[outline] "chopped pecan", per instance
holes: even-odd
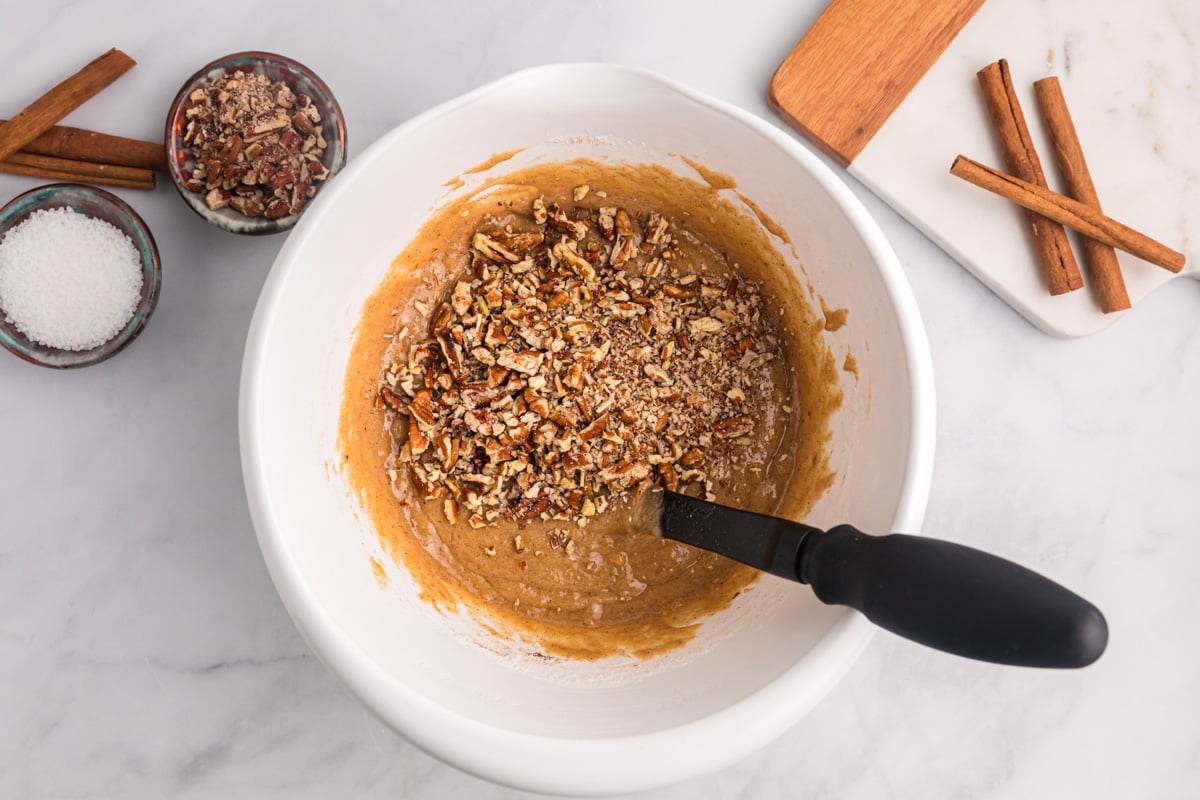
[[[550,503],[550,497],[545,495],[532,498],[521,498],[512,508],[513,516],[517,519],[524,520],[535,519],[548,510]]]
[[[507,336],[504,331],[502,323],[498,321],[492,321],[488,326],[484,338],[484,343],[490,347],[497,347],[507,342]]]
[[[494,239],[483,233],[476,233],[473,238],[472,245],[479,253],[497,263],[516,263],[521,260],[520,256],[505,247]]]
[[[628,461],[623,461],[615,465],[602,469],[597,476],[611,488],[620,490],[627,489],[640,482],[649,476],[651,469],[649,465],[644,463],[635,463]]]
[[[558,425],[571,430],[577,429],[580,421],[580,417],[568,408],[563,407],[554,411],[549,417],[551,421]]]
[[[615,235],[615,219],[616,209],[609,207],[603,207],[598,210],[598,225],[603,238],[611,241]]]
[[[689,329],[694,334],[715,332],[721,330],[723,325],[720,320],[712,317],[703,317],[689,321]]]
[[[552,203],[545,206],[548,217],[547,221],[551,227],[566,233],[576,240],[581,240],[586,237],[588,230],[588,224],[581,220],[573,220],[556,204]]]
[[[567,264],[577,270],[589,280],[594,279],[596,273],[594,268],[590,262],[578,253],[574,243],[564,239],[553,246],[552,253],[559,261]]]
[[[500,366],[489,366],[487,382],[488,386],[493,388],[501,386],[509,376],[509,370]]]
[[[542,365],[543,354],[533,351],[514,352],[505,350],[501,352],[495,361],[498,365],[523,374],[536,374]]]
[[[431,393],[426,389],[422,389],[415,394],[408,408],[408,412],[418,423],[418,425],[426,427],[433,427],[435,422]]]
[[[663,293],[674,299],[681,300],[688,300],[696,297],[696,291],[690,288],[671,284],[663,286]]]
[[[471,525],[488,526],[502,517],[522,522],[535,517],[569,519],[581,525],[606,510],[613,497],[646,480],[712,497],[713,483],[704,471],[707,449],[719,438],[736,448],[753,429],[761,374],[749,372],[777,355],[777,341],[764,331],[763,304],[752,286],[729,296],[727,280],[679,273],[661,283],[652,279],[663,262],[641,263],[634,223],[627,211],[612,208],[565,210],[538,200],[532,210],[554,233],[495,228],[472,235],[471,268],[432,314],[423,304],[416,308],[431,320],[430,339],[409,346],[407,357],[391,367],[385,381],[395,408],[409,410],[414,442],[405,441],[397,459],[423,466],[424,496],[455,498]],[[646,253],[670,243],[669,224],[652,213],[645,220]],[[605,247],[606,229],[614,244]],[[424,424],[417,416],[427,406]],[[381,389],[379,404],[388,407]]]
[[[614,269],[622,269],[634,255],[636,248],[631,220],[627,212],[623,209],[619,209],[615,216],[615,241],[609,262]]]
[[[463,374],[463,357],[462,348],[450,332],[444,332],[437,335],[437,340],[446,364],[452,377],[457,378]]]
[[[443,471],[449,472],[455,465],[459,459],[461,444],[460,440],[456,438],[452,438],[448,433],[443,433],[438,436],[437,445],[437,453],[442,462]]]
[[[193,163],[184,185],[191,191],[223,191],[208,201],[216,207],[228,207],[247,216],[275,219],[300,212],[306,200],[315,193],[314,182],[327,179],[329,171],[321,162],[327,146],[319,126],[320,117],[311,106],[311,98],[298,94],[281,82],[272,83],[265,75],[236,72],[219,76],[208,91],[195,92],[186,113],[189,123],[184,136]],[[300,105],[306,109],[298,114],[290,109]]]
[[[753,420],[746,415],[723,418],[712,425],[712,433],[722,439],[732,439],[748,435],[753,429]]]
[[[584,469],[591,467],[594,463],[592,457],[587,451],[582,452],[567,452],[562,458],[562,467],[567,470]]]
[[[388,385],[385,383],[379,388],[379,397],[384,406],[398,413],[408,413],[408,399],[402,395],[396,392]]]
[[[472,291],[470,283],[463,281],[458,281],[451,293],[450,305],[454,312],[459,316],[464,316],[471,307],[473,303]]]
[[[662,245],[669,227],[669,222],[657,211],[649,213],[645,228],[645,242],[654,245]]]
[[[207,206],[212,210],[216,210],[229,206],[231,197],[229,191],[224,189],[215,188],[208,192],[205,199]]]
[[[595,419],[579,432],[579,438],[586,442],[591,440],[603,433],[607,427],[609,419],[609,413],[604,413]]]
[[[658,384],[667,385],[671,385],[674,381],[666,371],[659,365],[651,363],[644,366],[644,373]]]
[[[452,318],[451,314],[452,310],[451,306],[446,303],[441,303],[434,311],[430,321],[430,329],[433,334],[441,333],[445,331],[449,328]]]
[[[500,229],[489,234],[493,240],[512,253],[522,256],[528,253],[544,241],[544,234],[538,231],[515,233],[509,233]]]
[[[418,455],[426,451],[430,443],[429,437],[421,428],[418,424],[413,424],[411,418],[407,430],[408,443],[410,451],[413,455]]]
[[[673,492],[679,492],[679,487],[678,476],[673,466],[666,463],[658,464],[656,468],[663,486],[666,489]]]

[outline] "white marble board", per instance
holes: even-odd
[[[1080,336],[1096,332],[1122,316],[1138,313],[1137,302],[1177,276],[1125,254],[1118,254],[1134,309],[1106,315],[1100,311],[1083,263],[1085,289],[1054,297],[1048,294],[1019,208],[949,175],[950,164],[959,152],[1002,169],[1004,164],[975,77],[980,67],[1006,57],[1051,188],[1064,191],[1032,91],[1032,82],[1048,75],[1059,76],[1105,212],[1189,256],[1182,277],[1200,278],[1196,244],[1186,233],[1200,209],[1200,151],[1195,144],[1200,125],[1200,4],[1192,0],[988,0],[849,167],[849,172],[875,192],[1033,323],[1053,335]]]

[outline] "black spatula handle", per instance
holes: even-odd
[[[855,608],[876,624],[903,637],[957,655],[1002,664],[1037,667],[1070,668],[1086,666],[1101,656],[1107,644],[1107,624],[1101,612],[1086,600],[1041,575],[997,556],[950,542],[898,534],[872,537],[844,524],[823,533],[811,533],[805,537],[797,564],[797,578],[811,586],[821,601]]]

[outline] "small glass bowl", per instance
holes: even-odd
[[[23,193],[0,209],[0,241],[12,229],[40,209],[70,208],[74,211],[112,224],[130,238],[141,257],[143,282],[140,300],[131,318],[122,330],[111,339],[92,349],[76,351],[50,347],[30,339],[10,322],[0,307],[0,345],[23,360],[45,367],[62,369],[89,366],[110,358],[128,346],[140,333],[155,308],[161,287],[161,268],[158,250],[152,235],[141,217],[123,200],[104,190],[83,184],[62,183],[42,186]]]
[[[296,92],[309,95],[321,116],[327,148],[322,161],[330,174],[326,180],[316,184],[318,194],[344,165],[346,156],[346,131],[344,117],[339,105],[326,84],[313,72],[298,62],[280,55],[256,51],[248,51],[225,56],[206,65],[187,80],[171,104],[166,123],[165,148],[169,174],[177,190],[190,207],[201,217],[223,229],[238,234],[258,235],[281,232],[292,228],[312,201],[308,201],[299,214],[273,219],[261,217],[248,217],[229,207],[213,210],[208,207],[204,194],[185,189],[186,178],[195,166],[195,161],[182,141],[187,123],[185,114],[189,97],[196,88],[206,88],[225,74],[238,71],[263,74],[272,81],[282,81]]]

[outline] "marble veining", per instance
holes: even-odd
[[[241,239],[206,226],[164,184],[150,194],[123,192],[156,233],[164,265],[162,302],[141,338],[114,360],[87,370],[58,374],[0,355],[0,798],[516,798],[528,796],[480,781],[434,761],[392,734],[359,705],[310,653],[274,593],[257,548],[242,491],[237,445],[236,401],[242,345],[259,288],[283,239]],[[928,328],[938,385],[938,457],[925,531],[990,549],[1049,573],[1103,607],[1113,629],[1110,650],[1096,666],[1075,674],[1007,669],[961,661],[880,634],[845,680],[800,724],[768,748],[719,774],[643,795],[658,800],[857,798],[1193,797],[1200,793],[1200,634],[1199,536],[1200,334],[1195,324],[1200,285],[1184,280],[1147,297],[1118,326],[1084,340],[1055,340],[1036,330],[862,186],[850,180],[892,242],[910,278]],[[536,63],[594,59],[647,66],[772,119],[763,98],[768,75],[822,9],[818,1],[547,4],[525,0],[486,10],[470,2],[322,5],[303,0],[255,6],[263,27],[235,23],[245,6],[220,1],[201,20],[166,3],[38,3],[9,9],[0,32],[0,111],[8,114],[112,44],[128,50],[141,64],[68,122],[130,136],[155,137],[178,85],[198,66],[224,53],[253,48],[281,51],[310,65],[331,85],[347,114],[351,155],[409,116],[509,71]],[[1148,74],[1172,75],[1196,61],[1195,48],[1163,50],[1147,40],[1123,42]],[[1107,46],[1091,26],[1064,27],[1053,56],[1061,68]],[[1153,116],[1177,126],[1198,114],[1193,93],[1156,93]],[[0,176],[0,200],[37,184],[33,179]],[[1193,6],[1176,2],[1181,28],[1200,38]],[[1170,158],[1187,165],[1195,156],[1173,138]],[[1123,169],[1116,154],[1103,156],[1106,175]],[[1195,215],[1177,223],[1195,241]]]

